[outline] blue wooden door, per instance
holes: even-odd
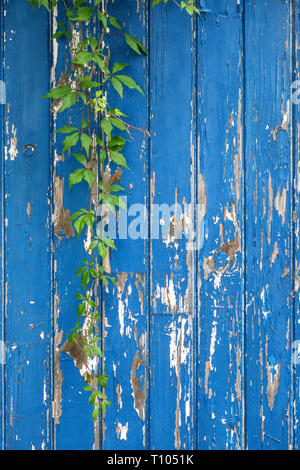
[[[65,122],[41,97],[64,76],[66,57],[65,41],[50,39],[63,15],[59,8],[49,17],[45,10],[33,12],[26,0],[2,0],[1,5],[1,106],[2,128],[1,241],[1,328],[5,359],[1,355],[1,441],[4,449],[279,449],[298,448],[299,370],[297,348],[300,339],[299,320],[299,125],[300,115],[298,102],[300,11],[299,0],[201,0],[201,17],[191,19],[172,4],[151,9],[150,0],[115,1],[114,14],[124,22],[127,31],[139,38],[148,50],[148,56],[138,57],[121,42],[106,40],[113,55],[128,62],[131,72],[146,94],[128,93],[121,104],[138,126],[149,130],[151,138],[137,132],[128,147],[130,170],[121,180],[128,190],[127,205],[146,205],[144,232],[137,238],[117,235],[118,252],[110,254],[110,266],[117,279],[117,286],[101,293],[102,317],[101,324],[109,382],[107,394],[112,404],[99,423],[93,424],[81,377],[72,358],[60,349],[77,312],[74,294],[78,286],[74,274],[85,252],[81,241],[76,238],[69,216],[83,204],[84,195],[78,187],[68,191],[68,174],[77,166],[62,152],[61,140],[53,132]],[[163,218],[155,212],[165,205],[176,207],[166,234]],[[196,235],[193,240],[183,235],[186,220],[192,220]],[[79,120],[77,111],[70,116],[73,125]],[[136,213],[128,211],[128,224]],[[153,228],[158,219],[158,236]],[[184,211],[177,216],[179,205]]]

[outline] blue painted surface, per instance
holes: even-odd
[[[30,448],[50,448],[50,425],[51,419],[50,384],[51,304],[50,275],[49,196],[50,174],[49,151],[49,103],[39,99],[48,89],[50,58],[45,52],[49,46],[48,22],[45,12],[33,15],[31,7],[26,4],[22,9],[16,8],[16,2],[4,2],[3,8],[6,13],[3,19],[5,32],[3,73],[7,91],[7,102],[4,106],[3,125],[4,138],[3,145],[4,172],[2,175],[5,195],[3,199],[4,214],[2,219],[4,240],[4,338],[7,348],[2,409],[5,431],[3,438],[3,446],[10,449]],[[23,155],[23,146],[33,144],[35,148],[34,156],[30,157]]]
[[[129,71],[145,92],[144,96],[129,90],[122,101],[108,88],[108,97],[130,115],[131,123],[152,133],[149,140],[143,133],[133,132],[125,152],[131,169],[123,174],[121,182],[127,189],[127,203],[146,204],[153,214],[157,204],[174,205],[175,214],[159,214],[159,239],[148,240],[155,227],[155,217],[150,218],[145,239],[117,240],[118,252],[110,254],[110,269],[117,279],[117,287],[98,292],[102,313],[101,330],[106,353],[106,369],[110,378],[107,393],[113,405],[94,427],[91,420],[91,409],[82,390],[83,383],[71,357],[59,350],[77,314],[74,295],[80,284],[73,276],[85,252],[70,225],[70,213],[90,202],[79,186],[68,190],[68,175],[78,164],[67,154],[61,156],[62,138],[52,132],[65,123],[65,117],[51,112],[43,95],[64,76],[66,56],[64,39],[52,42],[48,38],[64,15],[60,10],[49,19],[45,11],[33,12],[25,0],[22,9],[17,8],[17,0],[2,1],[1,28],[2,77],[7,85],[7,101],[2,106],[1,264],[2,332],[7,348],[6,364],[1,367],[1,447],[9,449],[243,449],[276,449],[299,448],[299,365],[292,365],[294,341],[299,339],[299,104],[292,104],[292,80],[300,79],[298,68],[300,2],[273,0],[205,0],[200,18],[191,19],[172,4],[151,9],[148,0],[115,2],[113,14],[124,22],[126,31],[137,36],[150,51],[147,57],[138,57],[121,41],[104,40],[115,60],[129,63]],[[181,229],[195,217],[200,249],[194,251]],[[70,113],[70,122],[76,126],[81,118],[79,108]],[[22,154],[27,144],[36,146],[32,156]],[[200,205],[200,218],[190,206],[192,202]],[[136,215],[129,211],[128,222]]]

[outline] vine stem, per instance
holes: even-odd
[[[67,5],[67,0],[62,1],[70,30],[66,31],[66,25],[58,22],[63,30],[54,37],[66,36],[68,50],[71,60],[70,67],[67,59],[64,77],[68,78],[70,87],[58,84],[57,88],[53,88],[49,94],[52,99],[63,98],[64,109],[70,108],[82,97],[81,127],[74,132],[74,128],[64,140],[64,152],[81,143],[81,149],[87,155],[73,154],[84,167],[73,171],[70,176],[70,187],[84,179],[89,183],[89,210],[81,209],[71,217],[79,237],[85,226],[90,244],[87,250],[90,262],[83,260],[84,265],[80,267],[76,274],[81,276],[81,284],[85,294],[76,294],[77,300],[82,300],[77,311],[79,320],[68,335],[68,340],[77,342],[79,335],[83,341],[83,350],[86,356],[84,361],[89,378],[85,377],[90,389],[96,396],[89,399],[94,405],[93,419],[97,420],[100,403],[103,409],[110,405],[105,394],[106,380],[104,373],[104,345],[99,345],[99,332],[100,304],[99,287],[108,284],[110,279],[116,286],[116,280],[110,276],[109,257],[109,247],[115,248],[113,240],[98,237],[96,215],[97,209],[107,203],[110,207],[121,206],[119,198],[115,203],[116,196],[108,186],[121,179],[122,172],[119,166],[111,177],[110,166],[112,161],[126,167],[126,157],[117,153],[113,154],[115,139],[122,143],[116,147],[123,149],[126,141],[121,135],[112,137],[112,129],[117,128],[130,133],[131,128],[150,136],[150,131],[131,125],[118,116],[127,116],[121,112],[114,114],[108,111],[109,106],[106,100],[105,85],[114,75],[109,72],[110,50],[105,45],[104,36],[125,36],[124,32],[109,32],[107,24],[118,27],[108,12],[109,0],[95,1],[92,9],[92,1],[70,0],[70,9]],[[97,20],[97,38],[89,35],[89,29],[84,26],[92,18]],[[186,8],[189,14],[198,9],[189,7],[195,2],[172,0],[180,9]],[[82,83],[83,78],[92,80],[94,76],[99,77],[96,84],[99,94],[94,92],[94,85],[88,89]],[[43,4],[49,10],[48,0],[28,0],[34,6]],[[124,81],[125,86],[141,91],[137,84]],[[104,178],[106,167],[106,158],[109,171],[104,186]],[[99,160],[99,146],[104,153]],[[136,47],[127,41],[128,45],[136,51]],[[69,116],[69,125],[64,127],[71,127],[71,116]],[[51,6],[57,5],[58,1],[52,1]],[[141,44],[137,39],[131,36],[137,44]],[[89,364],[89,358],[96,363]],[[112,80],[112,85],[118,90]],[[97,246],[99,257],[95,250]],[[92,66],[88,65],[92,59]],[[99,187],[102,191],[99,196]],[[118,124],[116,120],[123,124]],[[105,64],[104,68],[101,61]]]

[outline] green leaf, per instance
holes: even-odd
[[[111,16],[109,16],[110,21],[111,25],[118,29],[122,31],[122,28],[118,22],[115,17]]]
[[[125,63],[115,63],[113,67],[112,73],[114,74],[122,70],[129,65]]]
[[[69,179],[69,190],[75,184],[76,184],[80,183],[83,179],[84,178],[84,174],[85,170],[83,169],[78,169],[76,170],[70,174]]]
[[[140,93],[144,94],[142,90],[131,77],[124,75],[116,75],[116,79],[117,77],[124,85],[131,89],[137,89]]]
[[[110,121],[113,125],[114,126],[119,129],[123,131],[128,131],[128,130],[125,124],[118,119],[113,117],[110,117]]]
[[[100,21],[101,21],[105,29],[107,28],[107,19],[105,15],[99,10],[97,10],[97,16],[99,20]]]
[[[85,89],[90,88],[92,88],[100,86],[101,84],[100,82],[96,82],[89,79],[89,77],[85,77],[80,83],[80,87]]]
[[[75,132],[75,133],[69,135],[64,139],[64,143],[63,152],[67,151],[70,148],[76,145],[79,139],[79,132]]]
[[[98,243],[95,239],[94,241],[92,241],[88,249],[89,250],[91,250],[97,247]]]
[[[84,133],[81,133],[81,141],[82,145],[86,152],[87,156],[88,158],[89,156],[89,152],[92,142],[92,138],[88,135]]]
[[[120,153],[116,151],[111,151],[110,154],[110,156],[113,162],[117,165],[123,166],[124,167],[128,169],[130,168],[127,165],[127,163],[125,157]]]
[[[109,71],[107,67],[105,66],[105,62],[97,55],[95,55],[94,58],[95,64],[96,62],[100,69],[100,70],[105,72],[108,73],[109,73]]]
[[[84,296],[82,294],[78,293],[74,295],[76,296],[75,297],[79,300],[86,300]]]
[[[66,31],[66,27],[64,23],[63,22],[59,22],[59,20],[57,23],[60,28],[65,31]]]
[[[84,155],[76,153],[72,153],[72,154],[77,160],[78,161],[85,167],[87,163],[86,157]]]
[[[63,103],[60,109],[59,108],[59,112],[63,112],[64,110],[69,108],[75,104],[76,102],[76,94],[77,93],[73,92],[68,94],[63,98]]]
[[[99,410],[98,406],[97,408],[96,406],[93,411],[93,412],[92,416],[94,421],[98,418]]]
[[[94,217],[92,214],[87,214],[85,217],[84,215],[85,223],[88,227],[89,226],[92,231],[93,231]]]
[[[87,169],[88,170],[84,170],[84,180],[88,183],[89,187],[89,189],[91,189],[95,176],[93,172],[91,170]]]
[[[63,127],[55,131],[56,133],[60,133],[67,134],[78,131],[79,130],[75,127],[63,126]]]
[[[95,402],[96,397],[95,392],[92,392],[89,398],[89,404],[94,404]]]
[[[98,44],[98,43],[97,39],[94,38],[90,36],[89,39],[89,43],[93,51],[97,48]]]
[[[101,163],[104,164],[107,154],[105,150],[102,150],[100,153],[99,158]]]
[[[83,316],[85,315],[86,310],[86,306],[84,302],[80,304],[79,303],[77,310],[77,314],[79,319]]]
[[[84,51],[78,52],[76,60],[73,60],[72,63],[82,65],[88,64],[90,60],[94,59],[93,58],[93,54],[90,52]]]
[[[107,249],[104,244],[100,241],[99,242],[97,248],[98,253],[101,257],[104,260],[106,257],[107,253]]]
[[[152,8],[156,5],[161,3],[162,0],[153,0],[152,7]]]
[[[72,89],[71,88],[67,86],[65,86],[61,87],[53,88],[49,93],[42,97],[45,98],[58,99],[63,97],[71,93],[72,91]]]
[[[84,216],[80,216],[82,217],[78,217],[74,223],[74,227],[79,237],[85,224]]]
[[[103,243],[111,248],[116,250],[116,247],[114,241],[110,239],[102,239],[102,241]]]
[[[34,10],[35,7],[35,3],[36,5],[37,0],[28,0],[29,4],[31,5]]]
[[[113,150],[121,150],[123,149],[126,142],[125,139],[119,136],[115,136],[115,137],[111,139],[108,143],[108,147]]]
[[[94,11],[94,9],[90,7],[82,7],[77,9],[77,16],[74,18],[71,19],[74,21],[89,21]]]
[[[102,139],[101,140],[99,136],[96,136],[96,140],[97,144],[101,147],[104,147],[105,145]]]
[[[108,191],[113,192],[122,191],[126,191],[126,189],[118,185],[111,185],[110,187],[109,185]]]
[[[112,77],[111,80],[111,82],[113,86],[120,96],[122,99],[123,97],[123,88],[122,84],[119,80],[114,77]]]
[[[56,33],[52,35],[52,39],[56,39],[62,37],[65,33],[62,31],[57,31]]]
[[[128,34],[125,34],[125,39],[130,48],[134,50],[137,54],[141,55],[141,51],[142,52],[145,54],[147,54],[147,52],[145,48],[140,41],[133,36]]]
[[[101,122],[101,127],[102,129],[109,138],[110,138],[113,127],[109,120],[107,118],[103,118]]]
[[[75,212],[71,217],[71,221],[72,223],[74,219],[75,219],[80,215],[82,215],[83,211],[84,210],[82,210]]]
[[[85,266],[81,266],[76,272],[76,276],[77,276],[81,275],[83,271],[87,269]]]
[[[82,286],[86,291],[86,288],[89,282],[90,278],[89,271],[87,270],[85,270],[82,275],[81,278],[81,282]]]

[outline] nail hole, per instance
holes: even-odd
[[[23,155],[27,157],[32,157],[35,152],[35,147],[38,145],[36,144],[28,144],[24,146],[23,151]]]

